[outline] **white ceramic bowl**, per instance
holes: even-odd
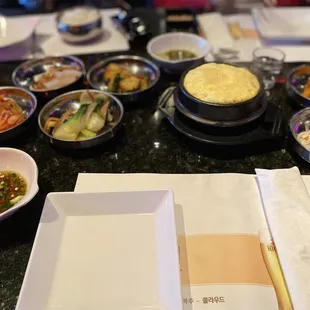
[[[160,35],[150,40],[147,46],[147,51],[150,56],[164,69],[173,73],[181,73],[188,68],[197,64],[205,62],[204,61],[205,56],[209,53],[210,49],[209,45],[207,41],[201,37],[197,35],[189,33],[177,32],[173,32],[161,35]],[[164,53],[170,50],[175,50],[175,49],[191,51],[197,55],[196,58],[181,60],[165,60],[159,57],[158,54]]]
[[[0,214],[0,221],[8,217],[17,211],[17,210],[25,205],[32,200],[37,193],[39,188],[37,183],[38,181],[38,169],[36,163],[32,157],[26,153],[20,150],[11,148],[0,148],[0,171],[11,171],[16,172],[25,178],[27,185],[27,192],[23,199],[14,206],[6,211]]]

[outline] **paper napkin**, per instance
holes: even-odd
[[[276,246],[279,258],[294,308],[298,310],[306,310],[310,309],[310,197],[297,167],[289,169],[277,170],[266,170],[256,169],[256,172],[262,200],[268,224]]]

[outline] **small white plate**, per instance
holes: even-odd
[[[45,203],[37,234],[30,258],[16,309],[21,310],[53,310],[57,309],[72,310],[93,310],[98,309],[121,310],[182,310],[182,305],[177,240],[175,222],[173,192],[168,190],[157,191],[90,193],[55,193],[49,194]]]
[[[252,14],[254,21],[261,36],[266,40],[275,41],[279,40],[284,41],[310,41],[310,9],[302,7],[288,8],[255,8],[252,10]]]
[[[19,43],[27,39],[31,36],[34,31],[38,21],[38,18],[34,17],[6,17],[0,14],[0,48],[2,48],[15,44]]]

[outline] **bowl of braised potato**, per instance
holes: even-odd
[[[154,88],[160,77],[160,70],[154,63],[140,56],[123,55],[108,58],[98,63],[91,67],[87,74],[87,79],[90,86],[96,89],[110,93],[118,98],[123,102],[136,101],[140,100]]]

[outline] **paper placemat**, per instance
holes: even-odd
[[[274,310],[278,309],[277,297],[264,258],[264,249],[268,249],[269,244],[263,244],[262,233],[267,226],[255,177],[251,175],[234,174],[194,175],[125,174],[79,174],[75,188],[75,192],[91,192],[129,190],[158,189],[172,189],[175,195],[177,226],[179,238],[180,259],[184,310],[193,310],[213,309],[218,310],[259,310],[263,309]],[[310,192],[310,176],[305,176],[304,180]],[[279,269],[279,265],[274,266]]]
[[[199,25],[202,32],[210,44],[215,54],[221,48],[229,48],[237,50],[239,53],[239,57],[238,61],[252,62],[252,53],[255,48],[265,46],[279,48],[285,53],[286,57],[285,62],[295,62],[310,61],[310,44],[295,45],[291,45],[282,41],[281,46],[279,43],[271,41],[267,42],[260,39],[254,22],[251,14],[236,14],[224,16],[218,13],[206,13],[198,16]],[[212,61],[215,59],[210,54],[207,60]]]
[[[86,44],[69,44],[62,40],[56,29],[55,14],[37,15],[28,16],[29,18],[38,17],[39,21],[36,30],[36,34],[37,50],[40,50],[43,55],[48,56],[80,55],[84,54],[101,53],[115,51],[124,51],[129,50],[129,45],[125,37],[116,29],[111,20],[111,17],[119,13],[119,9],[108,9],[104,10],[101,10],[103,25],[103,36],[99,39]],[[18,44],[10,46],[0,50],[0,61],[22,60],[32,58],[32,47],[33,39],[32,37],[27,40]]]

